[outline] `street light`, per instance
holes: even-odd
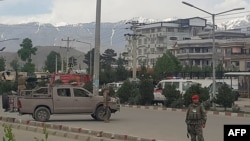
[[[91,51],[92,47],[91,43],[81,41],[77,40],[76,41],[76,42],[85,43],[83,44],[88,44],[89,46],[89,51],[90,53],[89,62],[90,60],[89,65],[89,73],[92,78],[92,52]]]
[[[243,10],[245,8],[237,8],[222,12],[214,14],[199,8],[189,3],[183,1],[182,3],[186,5],[194,8],[204,12],[212,16],[212,27],[213,25],[212,34],[213,39],[212,54],[213,52],[212,57],[212,61],[213,65],[212,63],[213,76],[212,77],[213,81],[212,85],[213,83],[212,88],[212,97],[209,97],[211,98],[209,99],[214,98],[215,94],[215,76],[216,78],[215,73],[215,52],[216,54],[215,50],[216,52],[215,47],[215,34],[214,36],[215,32],[215,16],[218,15],[233,11],[239,10]],[[215,108],[215,106],[213,103],[213,107]]]

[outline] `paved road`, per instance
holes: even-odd
[[[79,127],[86,129],[96,130],[101,131],[114,133],[128,135],[136,136],[155,139],[167,141],[183,141],[188,140],[186,136],[186,126],[184,122],[186,112],[149,110],[143,109],[128,108],[122,107],[120,112],[119,112],[111,116],[111,123],[107,123],[95,121],[88,115],[64,115],[52,116],[49,123]],[[223,128],[224,124],[250,124],[250,117],[230,117],[222,116],[208,115],[208,119],[206,127],[204,130],[204,135],[206,140],[217,141],[223,141]],[[1,109],[0,114],[6,116],[10,116],[29,120],[33,120],[31,116],[26,115],[22,116],[18,116],[17,113],[5,113]]]

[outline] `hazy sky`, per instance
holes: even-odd
[[[96,0],[4,0],[0,2],[0,23],[8,23],[12,24],[30,22],[37,22],[57,24],[66,23],[70,24],[91,22],[95,22],[96,4]],[[182,4],[182,0],[102,0],[102,13],[101,22],[115,22],[126,19],[130,19],[134,17],[141,17],[160,20],[171,18],[187,18],[197,16],[206,17],[210,20],[212,17],[205,13],[193,8],[186,5]],[[250,0],[185,0],[185,1],[209,12],[213,13],[217,13],[236,8],[243,7],[246,9],[241,11],[233,12],[231,13],[239,13],[226,16],[220,16],[216,17],[216,21],[219,22],[223,20],[228,20],[232,19],[236,17],[242,17],[250,14]]]

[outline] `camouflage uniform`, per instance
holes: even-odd
[[[205,126],[207,118],[206,112],[203,106],[199,103],[195,104],[196,103],[193,103],[189,105],[186,116],[186,120],[185,121],[187,125],[188,131],[191,137],[191,141],[204,141],[203,132],[203,126]]]
[[[109,108],[109,104],[110,98],[109,93],[109,89],[107,89],[109,88],[105,89],[103,93],[104,101],[104,120],[105,122],[109,122],[109,116],[110,118],[109,113],[110,115],[109,111],[110,113]]]
[[[18,92],[22,91],[20,90],[25,90],[26,88],[26,84],[25,86],[26,82],[26,81],[24,77],[22,76],[24,75],[20,75],[18,79]]]

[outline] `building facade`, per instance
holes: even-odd
[[[224,70],[235,71],[250,71],[250,49],[249,42],[250,38],[247,37],[245,33],[242,33],[230,31],[219,31],[215,33],[215,55],[216,65],[222,64]],[[180,60],[183,66],[197,66],[201,68],[208,66],[212,66],[213,48],[213,42],[211,32],[204,32],[199,34],[199,39],[193,40],[178,41],[175,49],[176,53],[176,57]]]
[[[186,40],[188,40],[195,36],[200,32],[203,31],[206,26],[206,20],[202,18],[196,17],[192,18],[184,19],[179,19],[174,21],[164,22],[160,22],[148,24],[141,25],[136,28],[135,33],[136,34],[142,36],[136,40],[136,44],[133,46],[130,38],[126,38],[128,42],[125,46],[127,53],[126,59],[128,62],[127,68],[130,69],[132,68],[133,57],[135,57],[136,57],[137,67],[138,68],[143,65],[147,67],[148,68],[152,68],[155,64],[158,58],[162,56],[167,50],[173,50],[177,43],[177,41]],[[136,55],[134,56],[132,54],[133,47],[137,48],[136,49]]]

